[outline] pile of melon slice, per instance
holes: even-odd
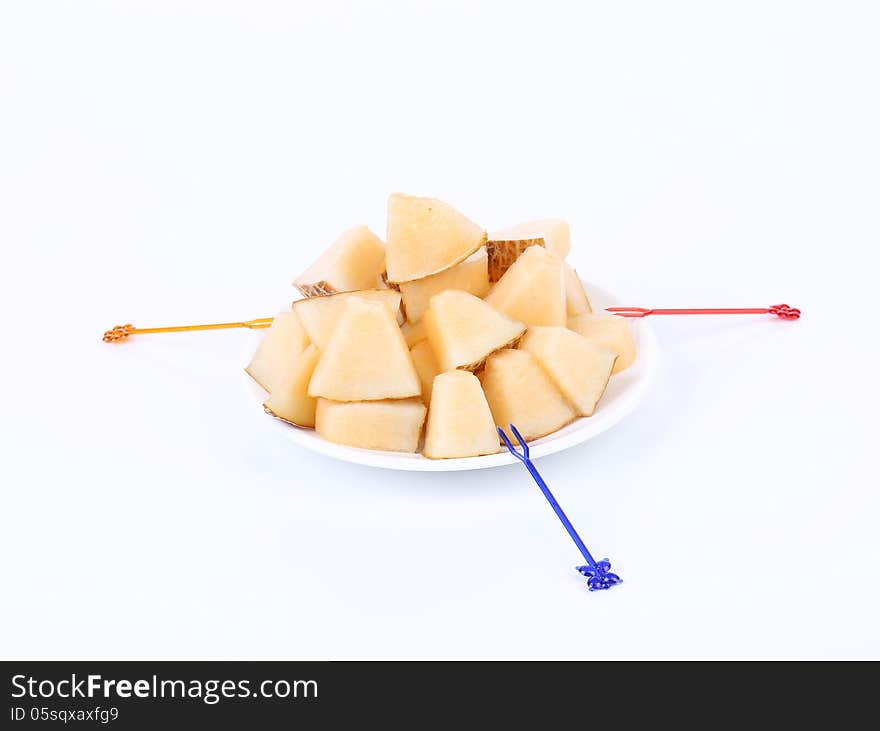
[[[592,416],[612,375],[630,366],[637,353],[625,318],[593,312],[580,278],[565,261],[571,245],[568,225],[562,220],[531,221],[490,234],[452,207],[436,199],[395,194],[389,197],[386,243],[363,225],[344,232],[294,283],[304,297],[276,316],[246,370],[268,393],[264,407],[269,414],[302,428],[314,428],[323,438],[344,445],[369,449],[420,453],[431,459],[473,457],[498,452],[501,444],[495,427],[514,423],[528,441],[556,432],[576,418]]]

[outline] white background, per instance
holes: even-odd
[[[631,658],[874,657],[879,655],[877,426],[878,70],[877,5],[870,2],[458,2],[7,2],[0,5],[0,228],[3,329],[0,489],[0,655],[7,658]],[[574,234],[573,264],[588,278],[643,306],[764,306],[785,300],[806,313],[797,324],[761,318],[655,320],[663,366],[644,406],[616,428],[587,444],[539,462],[545,477],[595,553],[610,556],[625,585],[592,595],[571,568],[580,557],[521,466],[453,475],[396,473],[343,464],[301,451],[270,426],[240,371],[259,335],[248,331],[143,337],[115,347],[100,342],[102,330],[124,321],[147,326],[270,316],[294,296],[289,282],[341,229],[362,221],[383,232],[385,196],[395,190],[436,195],[490,228],[540,216],[566,216]]]

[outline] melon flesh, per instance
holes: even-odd
[[[504,349],[490,356],[480,379],[496,425],[509,431],[509,424],[514,424],[527,441],[539,438],[555,431],[572,421],[577,416],[572,407],[553,383],[549,376],[530,353],[522,350]]]
[[[324,438],[335,443],[367,449],[406,452],[417,452],[427,408],[417,399],[371,401],[361,402],[338,402],[320,398],[317,403],[316,416],[316,431]]]
[[[458,368],[476,370],[492,352],[513,345],[526,329],[524,325],[502,314],[472,294],[458,290],[448,290],[432,297],[429,308],[424,317],[427,336],[442,372]]]
[[[512,318],[530,325],[566,326],[566,305],[565,274],[562,260],[542,247],[533,246],[525,251],[494,286],[486,298],[486,302]]]
[[[294,284],[306,298],[342,292],[374,288],[384,268],[385,248],[382,241],[365,226],[361,225],[348,230],[341,234],[303,274],[295,280]]]
[[[309,338],[296,313],[292,311],[284,311],[275,316],[271,325],[266,331],[251,361],[245,370],[257,383],[267,391],[271,392],[277,383],[289,370],[309,344]]]
[[[490,281],[497,282],[507,270],[528,247],[535,246],[542,246],[561,258],[565,258],[570,250],[570,233],[568,223],[560,219],[541,219],[520,224],[496,231],[489,236],[487,245]]]
[[[611,374],[619,373],[632,365],[637,355],[637,351],[630,326],[626,319],[615,315],[593,314],[586,313],[568,319],[568,328],[578,333],[589,340],[616,353],[618,357]]]
[[[451,289],[466,291],[478,297],[482,297],[489,291],[488,268],[488,259],[485,248],[481,248],[466,260],[442,272],[422,279],[403,283],[399,285],[407,321],[415,323],[421,319],[433,295]]]
[[[521,341],[518,348],[532,354],[560,391],[574,407],[578,416],[591,416],[608,383],[617,357],[616,353],[593,342],[566,328],[558,327],[531,327]]]
[[[570,317],[584,313],[591,313],[592,309],[582,282],[575,269],[574,269],[564,262],[566,305],[567,316]]]
[[[321,353],[315,346],[310,344],[280,380],[263,407],[268,413],[292,424],[303,427],[314,427],[315,423],[316,400],[308,395],[308,385]]]
[[[354,297],[364,299],[383,302],[396,319],[401,319],[400,308],[401,297],[399,292],[388,289],[370,289],[299,300],[293,303],[293,310],[297,313],[310,341],[321,350],[325,348],[348,300]]]
[[[421,383],[422,393],[422,400],[426,405],[430,405],[432,394],[432,389],[435,376],[440,372],[440,368],[430,344],[427,340],[422,340],[411,349],[410,353]]]
[[[384,303],[353,297],[347,301],[314,371],[308,389],[309,396],[342,401],[353,401],[408,398],[421,395],[421,385],[409,351],[391,310]]]
[[[423,278],[443,271],[463,261],[486,243],[486,235],[483,229],[446,203],[435,199],[411,196],[395,193],[388,198],[386,259],[387,278],[391,282],[400,283]]]
[[[423,319],[417,323],[405,322],[401,327],[401,331],[409,348],[426,339],[427,334]]]
[[[499,440],[492,414],[478,378],[467,371],[456,370],[437,375],[434,381],[432,402],[429,410],[423,454],[431,459],[470,457],[495,453],[499,451]]]

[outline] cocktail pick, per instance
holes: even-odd
[[[610,572],[611,562],[606,558],[596,562],[539,473],[530,458],[529,446],[513,424],[508,425],[522,447],[522,453],[518,452],[512,444],[504,430],[499,427],[498,432],[511,454],[524,464],[588,564],[575,567],[578,572],[588,579],[589,591],[606,590],[623,581],[617,574]]]
[[[640,318],[652,315],[729,315],[756,314],[773,314],[784,320],[795,320],[800,318],[801,311],[786,304],[779,304],[766,308],[667,308],[613,307],[606,308],[607,311],[623,317]]]
[[[704,309],[673,309],[630,307],[610,307],[605,310],[621,317],[640,318],[652,315],[705,315],[728,314],[773,314],[785,320],[797,320],[801,314],[800,310],[780,303],[767,308],[726,308]],[[239,328],[258,329],[268,328],[274,319],[270,317],[238,322],[152,328],[136,328],[130,324],[118,325],[104,333],[103,338],[104,342],[120,342],[135,334],[142,334],[197,331]]]
[[[136,334],[167,333],[240,328],[257,329],[269,328],[274,318],[258,318],[249,321],[194,325],[151,328],[135,328],[132,324],[118,325],[105,332],[103,336],[103,342],[118,342],[126,340],[130,336]]]

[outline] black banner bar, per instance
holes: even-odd
[[[807,664],[644,663],[510,662],[304,662],[261,661],[245,662],[99,661],[2,661],[6,700],[0,728],[104,728],[121,729],[218,728],[339,727],[340,723],[363,725],[366,721],[401,722],[408,728],[436,727],[437,722],[468,727],[479,717],[497,723],[504,719],[582,717],[586,724],[601,718],[642,717],[647,708],[654,718],[671,715],[679,719],[703,704],[729,720],[757,705],[786,703],[786,689],[801,703],[829,697],[828,679]],[[848,683],[848,696],[858,698],[860,683]]]

